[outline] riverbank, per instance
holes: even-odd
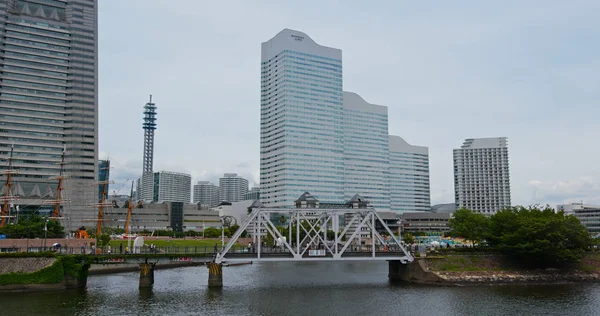
[[[512,262],[500,254],[476,254],[446,253],[425,258],[416,258],[414,262],[408,266],[394,268],[397,274],[396,278],[413,283],[464,286],[522,284],[526,285],[539,284],[564,284],[582,282],[593,282],[600,281],[600,255],[596,253],[587,254],[579,263],[574,263],[561,268],[535,269],[526,268],[523,262]],[[391,267],[389,273],[394,274]]]

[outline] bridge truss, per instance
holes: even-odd
[[[251,212],[220,253],[216,253],[215,262],[248,260],[265,261],[326,261],[349,260],[356,261],[397,260],[403,263],[410,262],[414,260],[409,252],[373,208],[343,208],[339,209],[303,208],[288,209],[270,208],[256,208]],[[253,236],[253,246],[243,252],[237,251],[235,245],[244,231]],[[287,227],[288,233],[286,237],[272,220],[282,217],[286,219],[283,227]],[[278,243],[276,247],[270,245],[265,248],[262,243],[267,240]],[[327,230],[333,231],[333,238],[328,237]],[[379,230],[386,236],[381,235],[377,229],[379,224]],[[370,242],[363,245],[363,239]]]

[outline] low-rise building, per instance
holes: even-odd
[[[201,231],[205,228],[212,227],[221,227],[221,222],[218,213],[210,211],[209,209],[199,207],[199,205],[180,202],[164,202],[160,203],[146,203],[132,210],[130,227],[132,232],[163,230],[184,231],[192,230],[197,231]],[[125,228],[125,224],[127,215],[127,202],[123,202],[115,201],[112,208],[107,209],[105,218],[108,219],[105,225],[116,228]]]
[[[440,233],[447,232],[450,230],[448,223],[452,215],[451,213],[416,212],[406,212],[401,215],[401,219],[402,233],[407,232],[435,232]]]
[[[573,204],[557,205],[557,211],[564,211],[568,215],[573,215],[580,220],[580,221],[588,230],[592,234],[600,234],[600,206],[591,205],[587,205],[582,203],[571,203]]]

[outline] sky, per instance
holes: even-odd
[[[191,173],[194,182],[205,180],[215,183],[224,172],[233,172],[259,184],[260,46],[286,27],[304,32],[319,44],[341,49],[343,53],[343,89],[357,93],[370,103],[389,106],[389,133],[401,136],[411,144],[429,147],[432,204],[454,202],[452,149],[460,147],[465,138],[508,136],[512,201],[514,205],[549,204],[580,202],[600,204],[600,32],[600,1],[439,1],[435,2],[332,0],[312,1],[99,0],[99,129],[100,159],[111,158],[112,192],[124,192],[141,173],[143,151],[142,109],[151,93],[158,108],[158,127],[155,138],[154,169]]]

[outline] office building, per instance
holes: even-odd
[[[194,204],[178,202],[161,202],[159,203],[148,203],[139,208],[135,209],[132,214],[130,227],[132,232],[136,233],[144,231],[168,230],[179,231],[201,231],[206,228],[213,227],[221,227],[221,221],[218,213]],[[114,206],[110,212],[105,215],[108,220],[105,225],[109,227],[120,228],[125,228],[123,219],[127,216],[127,202],[115,201]]]
[[[153,190],[154,196],[152,201],[157,202],[177,202],[190,203],[191,199],[191,175],[177,172],[162,171],[153,173],[153,180],[154,186]]]
[[[219,179],[220,195],[220,201],[235,202],[241,201],[244,199],[244,195],[248,192],[249,181],[239,176],[235,173],[225,173],[223,177]]]
[[[109,181],[110,167],[110,162],[107,160],[99,160],[98,165],[98,180],[100,184],[98,186],[98,202],[102,201],[101,200],[105,184],[104,186],[103,182]],[[109,185],[107,182],[106,187],[106,193],[108,196],[109,189]]]
[[[261,199],[260,198],[260,188],[258,187],[253,187],[245,194],[243,200],[252,200],[252,201]]]
[[[600,234],[600,206],[594,205],[588,205],[581,203],[574,203],[570,204],[558,205],[557,208],[558,211],[564,211],[566,215],[573,215],[580,220],[581,224],[582,224],[587,228],[590,233],[596,235]]]
[[[369,200],[372,206],[379,210],[391,210],[395,212],[430,210],[428,148],[409,145],[401,139],[392,137],[393,149],[388,132],[388,107],[368,103],[356,93],[342,91],[342,50],[319,45],[302,32],[285,29],[269,41],[262,43],[261,76],[261,184],[260,199],[265,207],[292,207],[297,196],[308,190],[323,203],[341,203],[358,194]]]
[[[52,199],[56,195],[57,181],[49,178],[59,175],[61,155],[65,147],[65,174],[71,177],[65,181],[63,197],[72,201],[64,209],[64,214],[75,226],[83,219],[89,218],[94,211],[87,206],[96,202],[98,194],[95,182],[97,178],[98,128],[98,53],[97,0],[30,0],[2,0],[0,4],[0,49],[2,53],[0,61],[0,162],[0,168],[5,169],[11,145],[14,144],[14,168],[20,172],[13,180],[19,184],[19,189],[14,188],[13,196],[18,194],[22,212],[44,210],[42,200]]]
[[[488,214],[492,214],[505,207],[511,206],[508,148],[506,137],[466,139],[460,149],[454,149],[454,167],[455,201],[457,209],[464,208]]]
[[[390,210],[390,188],[388,181],[390,162],[390,154],[388,146],[388,107],[368,103],[356,93],[344,92],[343,96],[344,114],[344,144],[343,148],[344,200],[350,200],[355,194],[359,194],[369,200],[372,206],[379,210]]]
[[[342,50],[319,45],[304,33],[285,28],[269,41],[262,43],[261,56],[261,123],[260,172],[261,202],[267,207],[292,207],[297,197],[308,189],[323,202],[339,202],[344,200],[344,162],[343,157],[344,147],[344,121],[342,79]]]
[[[196,185],[194,185],[193,190],[194,195],[193,200],[194,203],[199,203],[204,206],[212,207],[218,205],[220,201],[220,187],[207,181],[198,181]]]
[[[429,160],[428,147],[410,145],[405,140],[398,136],[389,135],[389,142],[390,170],[389,174],[391,209],[398,213],[417,211],[427,211],[431,210],[430,199]]]

